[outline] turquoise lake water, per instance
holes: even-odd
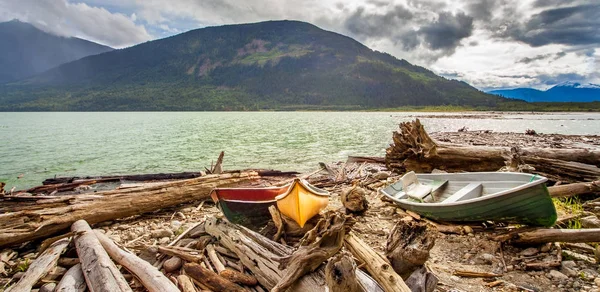
[[[210,166],[221,151],[225,151],[224,169],[259,168],[304,171],[317,169],[318,163],[345,160],[348,155],[383,156],[399,123],[420,116],[445,115],[438,113],[358,112],[131,112],[71,113],[0,113],[0,181],[7,182],[7,188],[22,189],[41,184],[44,179],[56,176],[73,176],[198,171]],[[420,119],[428,131],[454,131],[465,126],[470,130],[492,130],[498,132],[523,132],[527,129],[534,129],[539,133],[582,134],[600,134],[600,114],[569,113],[565,114],[504,114],[482,118],[455,119],[441,117]]]

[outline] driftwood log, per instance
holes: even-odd
[[[146,261],[145,261],[133,254],[125,251],[118,247],[113,241],[100,231],[94,229],[94,233],[106,251],[114,261],[125,267],[129,271],[136,276],[144,287],[151,292],[179,292],[179,290],[163,273]]]
[[[417,172],[430,172],[434,169],[439,169],[451,172],[467,171],[471,172],[484,171],[496,171],[503,168],[513,171],[528,168],[522,166],[527,165],[536,169],[530,172],[539,174],[556,181],[572,182],[585,181],[593,181],[600,177],[600,152],[586,149],[554,149],[506,147],[493,147],[460,145],[435,141],[428,135],[420,121],[417,120],[400,124],[400,130],[393,133],[393,143],[386,151],[386,163],[387,167],[401,173],[411,170]]]
[[[331,292],[362,292],[363,289],[356,276],[356,263],[349,252],[340,252],[328,262],[325,268],[325,272],[326,282]]]
[[[91,291],[113,292],[124,291],[132,291],[126,280],[112,261],[104,249],[96,236],[88,224],[85,220],[80,220],[72,224],[72,231],[77,232],[81,235],[75,236],[75,245],[81,262],[81,266],[87,285]]]
[[[83,273],[81,268],[81,264],[76,264],[69,269],[55,288],[55,292],[81,292],[86,291],[87,287]]]
[[[27,209],[12,212],[3,207],[4,214],[0,214],[0,247],[3,247],[45,237],[66,229],[75,221],[83,219],[91,224],[144,213],[188,202],[207,198],[212,188],[230,185],[257,178],[256,172],[242,172],[217,175],[209,175],[193,179],[169,182],[156,186],[99,192],[92,196],[86,195],[66,196],[62,198],[43,199],[42,197]]]
[[[219,243],[233,252],[237,255],[243,265],[251,271],[261,285],[269,290],[273,289],[284,276],[285,271],[279,269],[278,264],[273,258],[279,258],[289,256],[294,252],[293,248],[276,243],[246,228],[223,221],[214,217],[207,218],[205,226],[206,232],[219,239]],[[291,286],[292,291],[319,291],[323,289],[324,275],[319,269],[317,272],[308,274],[302,277]]]
[[[178,284],[181,289],[182,292],[197,292],[197,291],[191,279],[186,275],[180,274],[182,275],[177,276],[177,280]]]
[[[343,245],[345,232],[345,217],[339,213],[333,212],[329,212],[325,217],[318,222],[314,229],[310,231],[302,241],[303,245],[298,248],[292,255],[283,257],[279,259],[279,270],[286,270],[282,277],[275,287],[271,291],[275,292],[284,291],[295,283],[298,279],[306,274],[315,270],[329,258],[339,251]]]
[[[577,195],[592,193],[596,193],[600,192],[600,179],[592,182],[584,182],[568,184],[563,184],[561,185],[548,187],[549,192],[552,197],[569,197]]]
[[[552,242],[586,243],[589,242],[600,242],[600,228],[580,229],[550,229],[542,228],[540,229],[528,230],[520,232],[514,232],[506,235],[502,235],[495,237],[496,240],[501,241],[509,241],[516,244],[538,244]]]
[[[435,234],[428,228],[427,224],[414,221],[404,221],[400,220],[393,228],[388,237],[386,247],[386,256],[392,265],[393,269],[405,280],[416,270],[424,264],[429,258],[430,249],[435,245]]]
[[[35,284],[54,267],[55,267],[59,257],[66,248],[70,242],[72,238],[65,238],[57,241],[50,245],[29,267],[25,273],[16,284],[7,289],[6,292],[11,292],[30,291]]]
[[[389,262],[370,247],[363,241],[351,232],[347,234],[345,241],[345,246],[364,266],[374,279],[383,287],[384,291],[391,292],[395,291],[402,292],[411,292],[410,288],[405,283],[402,278],[393,269]]]
[[[230,281],[207,269],[198,264],[194,263],[187,263],[184,265],[184,269],[187,275],[211,289],[213,291],[233,292],[237,292],[248,291],[240,286]]]

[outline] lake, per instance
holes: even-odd
[[[221,151],[225,151],[224,169],[267,168],[282,170],[308,171],[317,169],[318,163],[345,160],[348,155],[371,156],[383,156],[399,123],[420,117],[428,132],[443,131],[456,131],[465,126],[470,130],[492,130],[496,132],[523,132],[527,129],[533,129],[539,133],[582,134],[600,134],[600,113],[521,114],[467,113],[468,118],[456,119],[457,113],[365,112],[134,112],[0,113],[0,180],[7,183],[6,189],[14,187],[21,189],[41,184],[44,179],[56,176],[73,176],[195,171],[203,170],[215,161]]]

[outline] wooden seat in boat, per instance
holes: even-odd
[[[405,174],[401,179],[403,190],[409,198],[417,200],[422,201],[424,197],[431,193],[432,187],[428,185],[424,185],[419,182],[416,175],[414,171],[412,171]]]
[[[443,203],[451,203],[459,201],[473,198],[478,197],[480,196],[482,191],[482,187],[481,183],[473,182],[474,183],[469,183],[469,184],[462,188],[452,195],[443,201]]]

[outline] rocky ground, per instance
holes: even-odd
[[[515,246],[493,240],[493,236],[506,231],[506,225],[483,230],[482,226],[463,226],[459,234],[436,233],[436,241],[425,266],[440,279],[436,291],[600,291],[600,271],[593,253],[595,246],[581,243],[580,248],[552,243],[534,246]],[[128,249],[134,251],[141,257],[153,262],[157,254],[147,247],[168,244],[184,231],[211,215],[221,215],[219,211],[211,201],[207,200],[160,211],[98,224],[92,227],[100,228],[116,242]],[[364,214],[355,216],[356,223],[353,227],[354,232],[377,251],[383,253],[388,235],[398,220],[423,220],[418,216],[408,213],[382,198],[377,192],[377,188],[397,180],[400,176],[389,173],[382,164],[355,164],[334,163],[329,167],[363,178],[372,178],[363,186],[368,192],[369,208]],[[431,133],[432,138],[441,141],[477,145],[509,146],[513,145],[560,148],[567,147],[599,147],[600,139],[596,136],[535,135],[473,132]],[[6,286],[18,279],[36,254],[36,242],[13,249],[19,254],[8,261],[0,271],[0,292]],[[350,185],[347,179],[344,183],[322,184],[332,192],[328,209],[341,209],[340,193]],[[556,202],[559,209],[559,218],[582,214],[584,210],[569,203]],[[491,278],[455,276],[457,270],[497,274]],[[526,268],[527,263],[551,264],[560,261],[560,266],[534,269]],[[311,182],[320,183],[327,175],[322,172],[311,176]],[[574,258],[564,251],[572,251],[587,257],[582,259]],[[272,185],[281,181],[275,180],[261,182],[262,185]],[[581,227],[581,220],[571,226]],[[591,216],[597,219],[593,213],[586,213],[587,218]]]

